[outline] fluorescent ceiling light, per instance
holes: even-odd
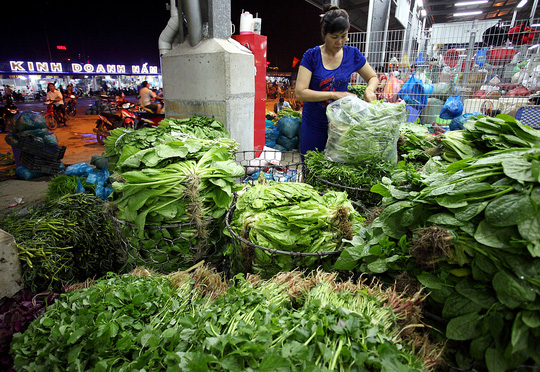
[[[427,13],[425,9],[422,9],[421,11],[421,15],[422,17],[426,17],[427,15]]]
[[[423,6],[423,0],[418,0],[417,3],[417,7],[422,8],[423,8],[424,4]]]
[[[528,0],[521,0],[521,1],[517,6],[517,8],[521,8],[526,4]]]
[[[469,16],[482,14],[482,11],[471,11],[473,12],[469,12],[455,13],[453,15],[454,17],[465,16]]]
[[[536,24],[532,24],[531,27],[539,27],[540,25],[540,23],[534,23]]]
[[[454,4],[454,6],[458,7],[463,6],[467,6],[481,4],[487,3],[490,1],[488,0],[477,0],[473,1],[469,1],[457,3]]]
[[[529,47],[528,50],[532,50],[538,48],[540,45],[540,44],[536,44],[536,45]]]

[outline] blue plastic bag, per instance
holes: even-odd
[[[75,164],[71,165],[66,168],[65,173],[67,175],[74,175],[86,177],[95,170],[94,169],[93,167],[83,162]]]
[[[455,95],[457,96],[452,96],[447,99],[441,110],[440,114],[440,118],[446,120],[455,118],[461,115],[463,111],[463,104],[459,95]]]
[[[482,66],[487,62],[487,53],[488,49],[486,48],[482,48],[477,51],[476,56],[475,63],[479,66],[481,67]]]
[[[429,94],[426,94],[424,85],[421,80],[415,77],[413,71],[412,75],[402,87],[398,93],[398,97],[404,100],[408,104],[418,110],[422,110],[426,106]],[[430,86],[429,90],[432,92],[434,89]]]
[[[291,139],[295,137],[299,134],[301,122],[301,119],[291,116],[281,117],[277,123],[277,126],[280,136],[284,136]]]
[[[80,179],[81,178],[77,179],[77,186],[75,192],[76,194],[81,193],[86,193],[86,191]]]
[[[18,177],[24,180],[29,180],[31,179],[40,177],[45,176],[45,174],[38,172],[33,171],[29,169],[23,165],[21,165],[16,168],[15,172]]]
[[[460,130],[464,129],[464,124],[469,118],[478,116],[479,115],[483,115],[479,112],[474,112],[472,113],[467,113],[459,116],[453,119],[452,120],[449,126],[449,130],[453,131],[454,130]]]

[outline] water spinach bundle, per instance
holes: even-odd
[[[236,234],[247,239],[252,243],[262,247],[289,252],[314,253],[339,251],[343,246],[343,239],[351,238],[363,219],[353,207],[345,192],[331,191],[321,196],[317,190],[308,184],[288,182],[282,183],[270,183],[258,184],[248,189],[239,196],[230,226]],[[274,253],[251,247],[234,250],[234,261],[242,263],[242,270],[253,271],[268,277],[280,271],[288,271],[297,268],[314,268],[321,257],[300,257],[293,255]]]
[[[383,290],[380,286],[337,281],[334,275],[320,273],[306,277],[297,272],[282,274],[265,281],[258,278],[237,276],[230,287],[215,273],[201,267],[189,273],[179,272],[164,277],[137,270],[137,275],[112,276],[99,281],[88,289],[66,293],[24,332],[15,335],[11,347],[16,371],[55,370],[105,370],[109,371],[134,370],[228,370],[233,371],[256,370],[263,371],[352,370],[425,371],[434,365],[433,353],[420,352],[409,322],[418,312],[419,296],[403,297],[391,290]]]
[[[49,200],[33,208],[26,214],[10,214],[0,221],[0,227],[15,237],[22,268],[22,276],[24,287],[36,292],[51,290],[58,292],[65,286],[71,283],[84,281],[88,278],[98,278],[110,271],[116,272],[120,269],[121,261],[119,254],[120,247],[114,226],[107,213],[104,202],[95,196],[81,193],[77,194],[67,194],[57,199]]]
[[[540,364],[540,147],[529,149],[515,149],[492,151],[478,158],[430,168],[430,172],[418,173],[404,168],[372,189],[384,196],[383,203],[386,207],[363,234],[356,237],[335,265],[340,268],[360,267],[369,272],[371,262],[391,257],[392,261],[383,267],[377,266],[378,272],[399,269],[391,263],[401,259],[400,268],[408,271],[431,291],[430,299],[438,304],[432,308],[449,321],[446,327],[446,337],[457,342],[462,356],[463,368],[471,368],[472,360],[484,365],[491,371],[505,371],[523,364]]]

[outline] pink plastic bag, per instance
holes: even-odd
[[[398,98],[398,93],[400,90],[403,82],[392,75],[389,79],[385,86],[383,96],[388,102],[392,102],[393,103],[397,102]]]

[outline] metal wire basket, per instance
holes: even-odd
[[[266,179],[281,182],[303,182],[302,166],[303,166],[299,152],[283,152],[276,150],[269,150],[265,149],[264,151],[256,150],[239,151],[235,153],[235,161],[244,167],[245,171],[245,176],[238,181],[243,182],[256,182],[259,176],[264,176]]]
[[[116,230],[122,247],[126,270],[133,269],[139,265],[165,274],[188,268],[202,259],[210,263],[219,261],[221,248],[224,243],[222,232],[223,228],[223,217],[219,220],[212,218],[204,220],[202,224],[197,225],[195,222],[176,224],[148,225],[144,226],[144,237],[139,237],[139,228],[133,223],[121,220],[111,215],[111,217],[116,226]]]
[[[342,250],[315,252],[300,252],[280,250],[261,246],[253,243],[245,237],[238,234],[231,226],[232,219],[236,208],[236,203],[233,203],[227,212],[225,218],[225,225],[231,236],[232,250],[230,264],[230,270],[233,274],[238,273],[256,273],[260,275],[264,278],[268,278],[281,271],[291,271],[295,269],[312,269],[320,267],[331,269],[331,267]],[[266,252],[265,255],[257,254],[261,252]],[[288,259],[283,260],[284,256]]]

